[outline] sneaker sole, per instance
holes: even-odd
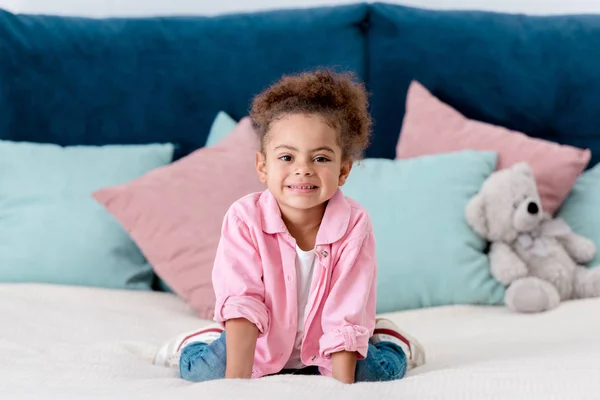
[[[213,334],[217,337],[225,331],[220,328],[211,327],[185,334],[181,334],[169,340],[160,347],[155,354],[152,364],[166,366],[169,364],[169,360],[176,356],[181,350],[185,343],[198,336],[208,334]],[[207,344],[213,341],[211,341],[206,341]]]
[[[374,334],[386,334],[397,338],[407,345],[411,352],[411,356],[416,356],[414,360],[413,359],[414,367],[412,368],[425,364],[426,360],[424,347],[421,344],[416,338],[402,330],[401,330],[394,324],[390,321],[391,324],[396,327],[396,330],[389,328],[377,328],[374,330]],[[386,322],[389,320],[383,319],[376,319],[376,325],[381,321]],[[398,334],[404,337],[400,338],[396,335]],[[414,347],[416,351],[411,350]]]

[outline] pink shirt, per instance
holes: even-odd
[[[228,319],[245,318],[256,325],[259,330],[252,377],[256,378],[280,372],[291,354],[297,329],[297,292],[295,264],[296,243],[285,227],[276,200],[269,190],[246,196],[232,205],[225,217],[213,272],[213,283],[216,296],[215,320],[222,323]],[[331,376],[332,370],[331,354],[342,350],[357,352],[359,359],[366,356],[369,339],[374,331],[376,306],[376,267],[375,242],[370,218],[365,209],[338,190],[328,204],[316,240],[315,252],[317,257],[306,314],[305,337],[301,351],[302,362],[307,366],[316,365],[324,376]]]

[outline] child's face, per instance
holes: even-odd
[[[342,150],[338,143],[336,130],[325,123],[324,119],[317,115],[309,115],[291,114],[272,122],[264,148],[264,156],[261,152],[257,153],[257,169],[259,176],[276,198],[283,212],[287,209],[306,210],[321,206],[334,195],[339,186],[343,185],[350,171],[352,164],[350,160],[342,160]]]

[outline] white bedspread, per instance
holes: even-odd
[[[240,399],[316,400],[340,398],[346,400],[387,399],[600,399],[600,300],[574,301],[562,304],[558,310],[541,315],[515,315],[502,308],[456,306],[397,313],[390,316],[421,340],[427,350],[428,365],[414,371],[403,380],[391,383],[367,383],[343,385],[332,379],[318,376],[277,376],[245,381],[226,380],[203,383],[189,383],[178,379],[176,371],[151,365],[150,359],[160,342],[174,334],[209,323],[195,318],[190,309],[173,295],[160,293],[114,291],[99,289],[37,285],[0,284],[0,395],[2,399],[49,398],[64,399],[99,398],[122,399]]]

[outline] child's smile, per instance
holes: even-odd
[[[263,154],[258,154],[257,163],[259,176],[276,198],[284,214],[295,214],[318,209],[324,209],[325,204],[344,182],[349,170],[350,162],[342,159],[342,150],[338,143],[338,130],[326,123],[325,118],[315,115],[291,114],[274,121],[271,125]]]

